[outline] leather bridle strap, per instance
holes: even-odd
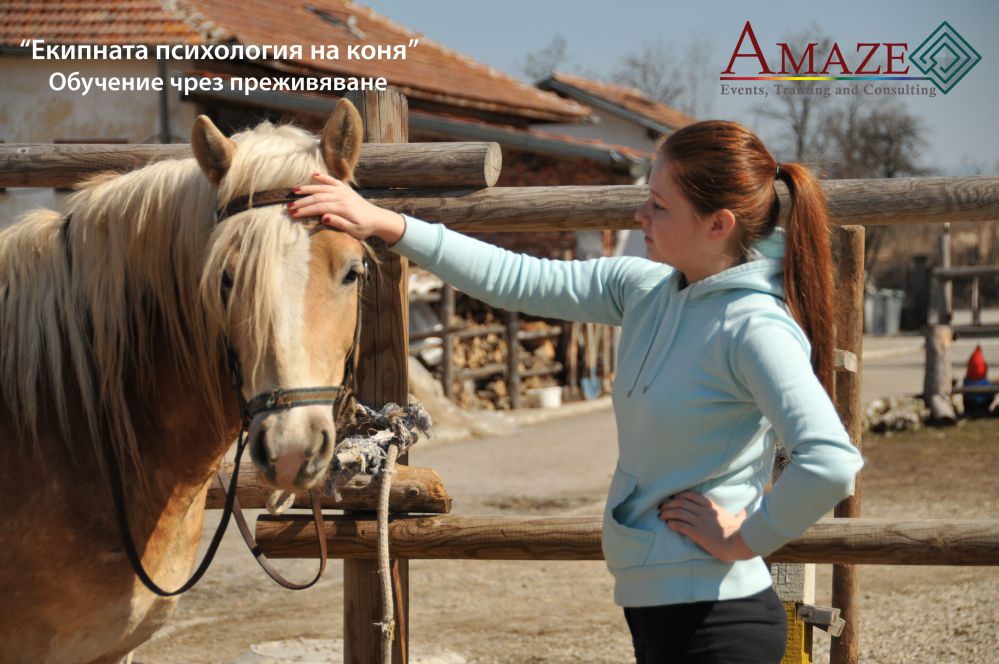
[[[245,543],[259,565],[270,577],[274,581],[283,587],[290,590],[303,590],[315,585],[324,574],[327,563],[327,543],[323,519],[321,513],[322,507],[319,495],[316,490],[309,490],[314,524],[316,528],[320,558],[320,565],[313,579],[305,584],[296,584],[281,575],[261,550],[242,511],[238,498],[234,500],[233,513],[236,524]],[[224,486],[224,481],[222,475],[218,473],[219,482]]]
[[[153,581],[143,566],[132,536],[125,511],[124,489],[120,467],[116,455],[109,445],[104,445],[106,462],[115,509],[116,522],[123,542],[126,554],[136,575],[147,589],[160,597],[170,597],[180,595],[192,588],[203,576],[213,560],[232,515],[241,458],[246,445],[246,437],[244,431],[240,437],[234,462],[233,473],[226,496],[226,500],[222,516],[199,566],[187,581],[174,591],[165,590]]]
[[[236,197],[232,199],[220,210],[216,214],[216,224],[233,215],[255,208],[288,203],[293,202],[309,194],[296,193],[292,188],[282,188],[261,191]]]
[[[247,414],[251,420],[258,413],[284,410],[299,406],[318,405],[334,405],[342,390],[340,386],[332,387],[303,388],[289,389],[277,388],[253,397],[247,404]]]

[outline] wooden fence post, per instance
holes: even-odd
[[[854,355],[856,362],[852,371],[844,367],[836,371],[834,401],[842,422],[855,446],[859,449],[862,443],[861,371],[862,367],[864,278],[864,247],[865,231],[863,226],[840,226],[833,231],[833,250],[836,257],[835,293],[836,348]],[[838,564],[833,566],[832,587],[832,606],[840,609],[845,625],[839,637],[831,639],[830,664],[857,664],[859,655],[858,627],[859,623],[859,575],[855,565]],[[834,516],[838,518],[855,518],[860,516],[861,497],[859,476],[853,495],[845,499],[835,508]]]
[[[511,409],[519,409],[521,405],[521,378],[519,370],[520,350],[518,333],[519,329],[519,314],[515,311],[507,311],[506,316],[506,335],[508,348],[507,357],[507,383]]]
[[[444,284],[441,290],[442,305],[441,310],[441,319],[445,331],[441,336],[443,345],[442,354],[441,382],[444,396],[451,400],[453,396],[454,364],[454,335],[452,331],[456,305],[455,288],[449,284]]]
[[[389,401],[406,405],[408,398],[408,265],[405,259],[392,252],[379,239],[371,239],[370,243],[381,265],[370,267],[371,279],[366,280],[358,373],[358,397],[366,405],[379,408]],[[344,560],[344,660],[346,664],[373,664],[379,662],[381,631],[376,624],[383,619],[377,560]],[[405,97],[393,88],[388,90],[352,93],[347,96],[358,109],[364,124],[364,141],[371,143],[408,143],[408,105]],[[408,580],[408,561],[396,559],[390,562],[395,586],[395,613],[396,625],[392,659],[393,664],[404,664],[408,661],[409,603]],[[399,455],[398,464],[408,464],[408,455]]]
[[[925,353],[925,365],[923,399],[930,411],[930,423],[936,425],[953,425],[958,421],[952,402],[952,366],[951,347],[953,339],[953,328],[947,324],[929,325],[926,330]]]
[[[936,321],[941,324],[948,325],[952,324],[953,308],[953,282],[949,279],[939,281],[939,293],[937,302],[938,310]],[[945,269],[951,267],[951,248],[950,223],[945,223],[941,234],[938,240],[938,267]]]

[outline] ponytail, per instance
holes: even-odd
[[[811,342],[813,369],[824,387],[831,395],[834,375],[834,352],[832,263],[827,208],[823,191],[808,169],[800,164],[778,164],[755,133],[736,123],[725,121],[702,121],[682,128],[664,138],[659,147],[660,154],[670,162],[677,185],[698,212],[706,213],[725,208],[735,215],[740,231],[738,239],[743,256],[753,243],[771,232],[778,222],[778,201],[774,187],[775,177],[786,183],[791,194],[791,209],[787,223],[784,274],[785,303]]]
[[[834,370],[833,287],[829,225],[826,199],[820,185],[807,168],[797,163],[779,164],[777,175],[786,184],[791,196],[791,209],[786,225],[786,242],[784,272],[785,300],[792,314],[801,326],[812,344],[811,358],[813,369],[828,393],[832,394]]]

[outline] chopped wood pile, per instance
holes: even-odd
[[[454,380],[451,391],[452,397],[462,408],[494,410],[505,410],[513,407],[508,381],[509,346],[507,338],[505,313],[491,308],[481,302],[459,294],[455,301],[456,327],[467,327],[468,334],[455,335],[453,341]],[[517,369],[521,376],[520,387],[522,394],[531,388],[558,386],[562,366],[557,359],[561,328],[541,320],[522,320],[518,320]]]
[[[540,388],[561,386],[564,398],[581,398],[578,382],[592,364],[597,372],[601,392],[605,393],[609,387],[609,355],[603,351],[585,353],[586,336],[578,330],[583,326],[562,321],[515,316],[512,322],[508,312],[495,309],[460,292],[455,292],[453,314],[448,321],[443,320],[443,288],[434,288],[433,277],[416,269],[416,275],[411,278],[411,351],[441,383],[447,396],[463,409],[504,410],[534,405],[531,401],[532,391]],[[516,331],[516,375],[511,381],[508,337],[511,323]],[[595,348],[610,344],[609,328],[599,325],[600,335],[590,335]],[[442,340],[450,335],[451,349],[451,368],[447,369]],[[511,395],[511,385],[518,389],[518,396]]]

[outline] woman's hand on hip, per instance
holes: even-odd
[[[311,183],[293,188],[296,193],[308,194],[305,197],[289,204],[290,213],[296,218],[319,217],[324,224],[345,232],[358,239],[364,239],[373,235],[382,239],[389,244],[394,244],[400,240],[405,230],[405,221],[400,214],[378,207],[362,197],[347,184],[331,176],[316,172]]]
[[[665,522],[667,527],[687,536],[706,551],[720,560],[727,562],[750,559],[757,556],[747,547],[738,530],[747,515],[745,509],[734,515],[729,513],[713,501],[702,494],[690,490],[676,494],[660,505],[659,518]]]

